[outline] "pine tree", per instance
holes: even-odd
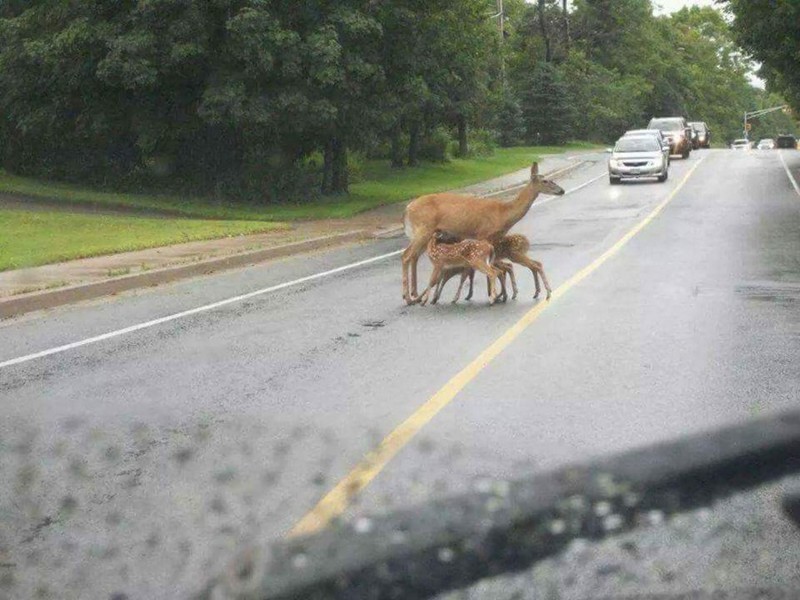
[[[551,63],[541,62],[537,66],[524,88],[520,92],[522,115],[525,131],[525,141],[530,144],[556,145],[564,143],[568,140],[572,130],[573,112],[569,99],[567,87],[559,69]]]

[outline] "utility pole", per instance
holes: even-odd
[[[504,47],[505,39],[505,24],[504,5],[503,0],[496,0],[496,7],[498,12],[490,17],[493,19],[497,18],[499,27],[500,43],[501,75],[501,80],[504,91],[506,86],[505,63]]]
[[[501,60],[501,80],[504,91],[506,87],[505,58],[505,52],[504,48],[505,42],[505,20],[503,0],[497,0],[499,15],[500,44]]]

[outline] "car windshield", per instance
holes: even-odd
[[[684,125],[680,119],[672,118],[666,119],[655,119],[650,122],[649,128],[664,131],[677,131],[683,129]]]
[[[690,122],[689,125],[693,127],[696,130],[701,131],[705,131],[706,127],[705,123],[699,122]]]
[[[292,600],[567,600],[657,598],[664,600],[786,600],[800,589],[800,502],[788,493],[800,480],[800,151],[800,0],[0,0],[0,600]]]
[[[624,137],[619,140],[614,147],[614,152],[647,152],[660,151],[661,147],[657,140],[653,137],[637,136],[633,136],[631,137]]]

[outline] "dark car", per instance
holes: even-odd
[[[647,129],[659,129],[667,139],[670,146],[670,154],[680,154],[684,159],[688,158],[692,149],[692,129],[684,117],[669,117],[665,118],[652,118],[647,127]]]
[[[797,140],[795,136],[790,134],[783,134],[776,137],[776,148],[782,148],[797,149]]]
[[[705,122],[690,122],[689,124],[697,134],[696,138],[697,142],[696,148],[709,148],[711,141],[711,131]]]

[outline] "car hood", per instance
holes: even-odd
[[[659,159],[664,155],[659,151],[647,152],[618,152],[612,153],[611,158],[614,160],[652,160]]]

